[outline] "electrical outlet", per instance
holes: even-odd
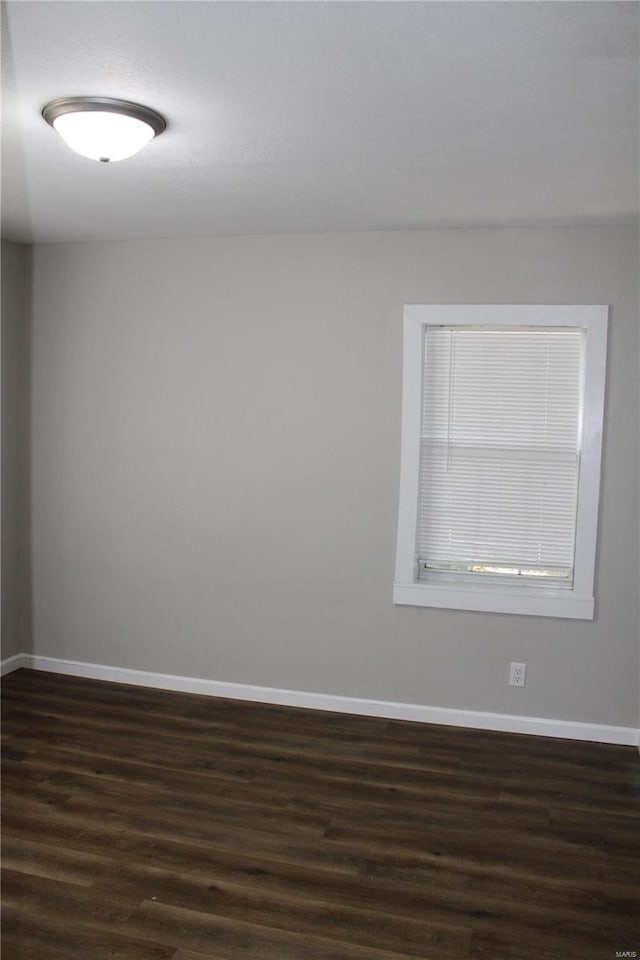
[[[510,666],[509,681],[509,686],[523,687],[525,686],[526,674],[526,663],[511,662]]]

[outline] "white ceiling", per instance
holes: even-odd
[[[300,2],[89,2],[11,0],[3,4],[3,235],[21,242],[303,231],[395,229],[474,224],[627,222],[638,216],[638,2]],[[92,94],[135,100],[158,109],[168,120],[168,130],[134,159],[106,165],[75,156],[40,116],[41,106],[55,97]]]

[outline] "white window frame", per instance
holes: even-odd
[[[404,331],[401,460],[398,534],[393,600],[395,604],[591,620],[594,616],[594,589],[605,387],[608,305],[405,305]],[[418,581],[416,546],[421,424],[424,328],[430,325],[463,327],[467,326],[512,327],[516,326],[579,327],[586,331],[584,385],[581,408],[581,439],[576,522],[574,577],[571,587],[515,583],[504,578],[487,580],[483,575],[437,575],[434,582]]]

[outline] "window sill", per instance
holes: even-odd
[[[394,587],[393,602],[398,605],[407,605],[459,610],[464,610],[574,619],[581,620],[594,620],[594,597],[579,595],[565,589],[557,591],[515,588],[504,589],[484,585],[480,588],[447,586],[422,583],[396,583]]]

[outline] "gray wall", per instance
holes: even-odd
[[[33,376],[34,645],[38,654],[190,676],[352,696],[623,725],[638,724],[638,529],[637,370],[638,345],[637,232],[625,227],[496,229],[43,245],[35,248]],[[391,604],[399,470],[402,306],[406,302],[612,303],[596,619],[594,623],[396,607]],[[528,662],[527,687],[520,691],[506,686],[509,660]]]
[[[31,275],[31,247],[2,241],[1,256],[1,347],[2,467],[1,471],[2,585],[2,633],[1,654],[2,660],[30,649],[29,469],[29,326]]]

